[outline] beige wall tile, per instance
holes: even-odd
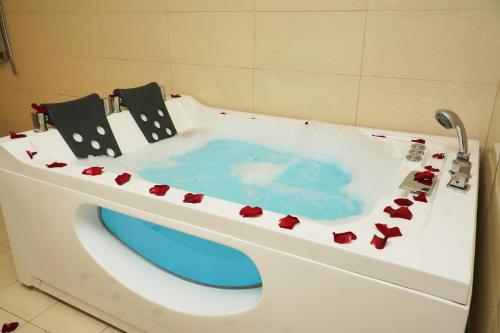
[[[496,85],[484,84],[456,83],[450,83],[431,81],[381,78],[362,77],[361,82],[358,109],[357,125],[368,127],[428,133],[443,135],[454,136],[454,132],[444,129],[435,121],[434,114],[437,109],[444,108],[453,110],[460,115],[465,125],[469,138],[475,138],[484,141],[493,107],[496,89]]]
[[[471,304],[471,309],[469,317],[469,332],[476,333],[482,332],[495,333],[492,329],[492,322],[496,320],[496,304],[494,292],[495,288],[491,240],[488,222],[488,229],[483,233],[483,237],[478,238],[478,244],[476,254],[473,294]]]
[[[3,0],[2,3],[6,11],[37,11],[40,9],[41,1],[39,0]]]
[[[104,68],[104,72],[105,88],[109,95],[115,88],[127,88],[136,87],[144,84],[143,75],[143,63],[138,61],[116,60],[103,60]]]
[[[487,145],[486,148],[492,150],[495,143],[500,143],[500,82],[499,82],[496,99],[495,107],[493,115],[491,120],[491,124],[489,129]]]
[[[140,13],[108,13],[100,15],[101,27],[100,35],[102,36],[103,57],[117,59],[164,61],[169,61],[169,52],[167,14],[164,12],[153,13],[149,12]]]
[[[304,119],[313,119],[337,123],[354,125],[359,81],[359,77],[353,76],[326,74],[317,74],[294,72],[255,70],[255,112]]]
[[[495,298],[498,303],[500,296],[500,265],[498,264],[500,260],[500,212],[500,168],[497,168],[496,176],[496,180],[494,186],[491,196],[488,214],[489,222],[491,224],[492,248],[492,257],[494,264],[495,262],[494,269],[495,274],[494,274],[496,289],[495,288],[496,293]],[[495,313],[496,318],[498,313]]]
[[[477,9],[500,9],[500,2],[497,0],[370,0],[369,5],[369,10],[420,10],[431,9],[444,10]]]
[[[65,55],[81,56],[100,57],[102,53],[99,32],[99,18],[97,13],[45,13],[43,17],[42,29],[47,51],[52,54]]]
[[[150,82],[154,81],[161,85],[165,85],[167,93],[171,91],[171,82],[170,63],[133,61],[125,60],[107,60],[103,60],[104,72],[104,91],[103,95],[107,95],[117,88],[128,88],[141,86]]]
[[[42,18],[40,13],[32,12],[17,12],[7,12],[6,17],[6,23],[8,28],[9,40],[14,51],[37,52],[45,52],[42,32],[40,28],[42,24]]]
[[[96,11],[98,7],[97,6],[97,2],[100,0],[94,0],[74,1],[68,0],[41,0],[40,3],[40,11],[64,12],[69,11],[75,12],[84,11]]]
[[[253,13],[229,13],[217,12],[213,13],[203,12],[201,13],[177,13],[169,14],[169,28],[171,48],[171,59],[173,63],[228,66],[235,67],[253,67],[253,22]]]
[[[133,12],[144,11],[167,11],[167,4],[168,0],[99,0],[98,3],[99,9],[103,11],[110,11],[114,12],[125,11]]]
[[[365,12],[326,12],[288,13],[270,12],[266,13],[256,13],[255,32],[255,64],[258,69],[276,69],[359,75],[360,71],[365,17]]]
[[[25,53],[20,51],[14,53],[17,70],[17,75],[13,74],[10,67],[7,63],[0,64],[0,85],[2,86],[38,90],[43,90],[47,89],[48,65],[47,60],[47,56],[42,54]]]
[[[255,0],[255,9],[258,11],[311,11],[334,10],[363,10],[367,9],[368,0],[311,0],[307,1],[301,0]]]
[[[144,62],[143,65],[143,76],[144,84],[151,82],[156,82],[160,85],[165,86],[166,93],[169,94],[172,92],[171,73],[171,65],[168,63]]]
[[[0,124],[0,136],[8,135],[8,131],[24,131],[32,128],[30,113],[32,110],[30,106],[33,102],[41,103],[59,102],[73,98],[71,97],[59,95],[43,92],[24,89],[8,88],[4,88],[0,100],[0,118],[2,122]],[[4,227],[2,223],[0,223],[0,244],[7,245],[2,243],[7,241]]]
[[[33,324],[43,329],[53,333],[101,333],[107,326],[106,324],[86,314],[81,311],[63,303],[60,302],[46,311],[32,321]]]
[[[192,96],[202,103],[215,107],[225,108],[243,111],[252,111],[253,107],[253,77],[252,70],[248,69],[215,67],[190,65],[186,65],[172,64],[172,75],[173,91]]]
[[[208,1],[204,0],[169,0],[168,5],[168,9],[171,11],[253,11],[254,5],[254,0],[212,0]]]
[[[481,82],[496,83],[500,78],[500,19],[500,11],[421,11],[419,12],[369,12],[367,22],[363,68],[363,74],[374,76],[413,78],[449,81]]]
[[[102,39],[102,54],[104,58],[140,60],[144,53],[141,46],[143,42],[142,38],[144,29],[132,23],[136,14],[134,13],[106,13],[99,15],[100,25],[100,35]]]
[[[106,94],[104,83],[103,64],[101,59],[80,57],[49,55],[48,58],[48,90],[54,93],[66,95],[80,96],[87,95],[91,93]]]

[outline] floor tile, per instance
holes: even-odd
[[[101,333],[124,333],[124,331],[122,331],[114,327],[110,326],[108,326],[108,327],[104,329]]]
[[[8,247],[10,246],[9,240],[8,239],[6,227],[2,216],[1,215],[1,210],[0,213],[0,245],[2,245]]]
[[[32,323],[37,326],[52,333],[100,333],[108,326],[103,322],[98,320],[64,303],[60,302],[55,305],[34,319]]]
[[[26,322],[25,321],[18,317],[8,312],[1,309],[0,310],[0,326],[4,324],[3,323],[17,322],[20,324],[18,325],[22,325]],[[16,329],[16,333],[18,333],[17,331]]]
[[[12,257],[11,250],[8,250],[0,253],[0,290],[1,290],[15,282],[17,279],[17,277]]]
[[[15,332],[16,333],[44,333],[47,332],[31,324],[27,323],[26,324],[18,328]]]
[[[26,320],[30,321],[31,320],[57,302],[57,300],[50,296],[34,288],[27,287],[18,282],[16,282],[0,292],[0,307],[21,317]]]

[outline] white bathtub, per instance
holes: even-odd
[[[252,332],[446,332],[464,332],[470,304],[473,269],[478,181],[479,146],[477,141],[469,141],[472,165],[471,189],[465,194],[445,187],[450,177],[447,173],[456,150],[456,140],[449,138],[333,125],[313,122],[306,126],[303,121],[207,108],[188,96],[165,102],[178,130],[177,143],[206,129],[233,131],[235,136],[257,131],[262,142],[281,142],[285,145],[293,144],[295,134],[310,131],[316,146],[327,145],[336,140],[358,152],[363,152],[363,143],[342,141],[342,134],[351,131],[362,134],[367,146],[385,145],[386,153],[398,159],[397,172],[380,180],[376,165],[372,165],[362,155],[348,157],[364,167],[367,177],[373,179],[365,191],[378,195],[369,209],[358,217],[339,223],[322,223],[305,218],[292,230],[279,228],[278,221],[284,214],[268,212],[256,219],[244,219],[237,214],[242,205],[210,197],[195,205],[182,203],[185,191],[173,188],[163,197],[152,196],[148,191],[152,183],[136,178],[121,187],[115,183],[116,172],[108,171],[97,177],[81,175],[82,167],[55,129],[40,133],[26,132],[26,139],[0,139],[0,198],[19,279],[24,284],[36,287],[128,332]],[[242,289],[215,288],[194,283],[168,273],[144,260],[111,235],[99,220],[98,207],[103,207],[165,227],[231,247],[247,255],[255,264],[262,278],[262,287]],[[411,221],[391,219],[383,210],[393,199],[410,195],[397,187],[410,170],[420,170],[429,162],[441,170],[436,187],[427,204],[415,203],[411,208],[414,216]],[[124,155],[145,148],[148,144],[127,111],[107,117]],[[390,239],[384,250],[376,250],[369,242],[376,232],[374,222],[400,227],[404,237]],[[427,152],[422,163],[405,162],[406,152],[414,138],[426,139]],[[334,244],[331,233],[350,230],[358,236],[351,244]],[[44,165],[56,161],[69,163],[65,168],[49,169]],[[432,159],[432,154],[444,152],[448,157],[443,160]],[[26,150],[39,152],[32,160],[27,156]]]

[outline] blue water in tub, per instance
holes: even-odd
[[[343,188],[351,182],[351,175],[337,165],[313,159],[297,158],[291,153],[278,151],[262,146],[241,141],[225,139],[211,141],[200,148],[168,158],[154,166],[146,167],[138,172],[143,178],[158,184],[167,184],[191,192],[200,193],[246,205],[259,206],[266,210],[319,220],[333,220],[360,214],[363,208],[360,200],[344,192]],[[100,211],[101,220],[108,230],[129,248],[156,266],[181,278],[203,285],[222,288],[249,288],[262,285],[261,276],[255,263],[245,254],[234,248],[184,233],[107,209],[103,208]]]
[[[351,175],[337,165],[313,159],[297,158],[291,152],[283,152],[247,142],[229,139],[221,139],[209,142],[201,148],[168,158],[170,162],[160,166],[147,167],[137,172],[145,179],[158,184],[165,184],[194,193],[200,193],[244,205],[257,206],[273,212],[300,216],[318,220],[333,220],[360,214],[363,208],[362,202],[357,198],[350,195],[342,189],[351,182]]]

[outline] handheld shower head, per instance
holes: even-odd
[[[467,135],[463,123],[458,115],[454,111],[443,109],[441,109],[436,111],[435,117],[438,122],[442,126],[447,129],[456,128],[457,133],[459,148],[458,159],[468,160],[469,156],[468,151],[468,144]]]
[[[463,124],[461,120],[458,115],[454,112],[450,110],[442,109],[436,111],[435,119],[436,117],[436,119],[444,128],[449,129],[459,126],[463,126]]]

